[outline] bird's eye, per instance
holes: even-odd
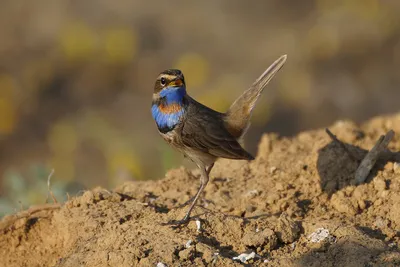
[[[160,80],[161,85],[164,86],[166,85],[166,80],[163,76]]]

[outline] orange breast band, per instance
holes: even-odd
[[[182,107],[182,106],[177,103],[171,103],[173,104],[163,105],[159,105],[159,109],[162,113],[166,114],[170,114],[175,113],[181,111]]]

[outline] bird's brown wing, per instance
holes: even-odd
[[[217,157],[232,159],[242,159],[251,160],[255,158],[242,148],[238,142],[227,130],[222,119],[222,114],[215,111],[191,99],[192,102],[186,113],[185,119],[181,129],[181,134],[182,142],[185,146],[205,152]]]

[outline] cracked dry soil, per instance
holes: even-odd
[[[355,171],[359,163],[353,160],[320,129],[301,133],[293,138],[281,138],[274,134],[265,134],[260,143],[256,160],[251,162],[219,160],[211,173],[211,178],[203,198],[192,214],[202,222],[199,232],[194,219],[186,227],[174,229],[162,223],[182,217],[188,207],[181,207],[197,190],[199,173],[182,168],[169,171],[164,179],[156,181],[134,181],[123,184],[111,192],[101,188],[94,189],[61,205],[49,204],[4,217],[0,223],[0,266],[155,266],[160,262],[168,266],[384,266],[400,266],[400,166],[394,162],[378,161],[366,183],[358,186],[352,185]],[[349,121],[340,121],[331,126],[330,130],[354,152],[362,156],[373,146],[381,134],[393,129],[397,134],[388,147],[393,151],[400,151],[400,114],[375,118],[359,126]],[[329,237],[317,242],[312,242],[310,235],[319,228],[329,231]],[[246,252],[256,252],[256,257],[243,263],[232,258]]]

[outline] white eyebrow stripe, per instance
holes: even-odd
[[[177,76],[176,75],[162,74],[159,76],[159,80],[160,79],[163,77],[167,79],[168,80],[172,80],[176,78]]]

